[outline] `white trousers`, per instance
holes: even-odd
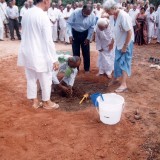
[[[65,28],[65,41],[66,43],[70,43],[69,38],[69,36],[67,32],[67,28]]]
[[[64,42],[65,38],[65,28],[61,28],[59,34],[59,38],[61,42]]]
[[[57,26],[53,26],[51,27],[52,29],[52,37],[54,42],[57,41],[58,37],[58,33]]]
[[[4,31],[4,27],[2,26],[0,26],[0,39],[3,40]]]
[[[159,42],[160,44],[160,29],[157,28],[158,31],[157,36],[157,42]]]
[[[25,70],[27,81],[27,98],[29,99],[33,99],[37,98],[37,80],[39,80],[40,85],[42,92],[42,99],[43,101],[47,101],[50,100],[51,92],[52,76],[52,72],[37,72],[33,70],[26,68]]]

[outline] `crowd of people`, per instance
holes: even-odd
[[[37,0],[37,4],[35,6],[32,0],[26,1],[23,8],[20,11],[20,19],[21,25],[18,27],[19,12],[14,0],[10,0],[6,9],[1,10],[1,16],[4,12],[4,16],[8,22],[3,24],[0,31],[3,31],[2,27],[9,26],[11,40],[15,40],[14,35],[14,30],[16,30],[17,37],[21,42],[18,58],[18,65],[25,67],[27,82],[27,95],[28,99],[32,99],[34,108],[39,108],[39,102],[37,98],[37,79],[39,81],[42,93],[43,108],[48,109],[58,108],[59,105],[50,101],[51,85],[53,84],[63,91],[67,95],[71,95],[75,79],[78,72],[81,61],[80,54],[80,48],[82,51],[85,75],[90,73],[90,42],[95,41],[97,49],[99,53],[98,60],[98,67],[99,69],[98,76],[104,74],[112,81],[107,85],[114,85],[120,78],[120,86],[114,91],[118,93],[125,92],[128,88],[127,83],[127,79],[131,74],[131,68],[133,49],[134,43],[139,45],[146,44],[144,45],[150,44],[153,38],[156,39],[158,44],[160,43],[160,7],[156,8],[147,1],[145,2],[142,0],[134,4],[122,2],[122,3],[111,0],[106,0],[103,5],[99,4],[92,4],[92,1],[88,1],[84,6],[83,1],[72,4],[68,4],[65,8],[61,3],[57,4],[53,2],[50,5],[50,0]],[[59,41],[72,45],[73,56],[57,55],[54,43]],[[58,80],[57,75],[61,71],[66,73],[61,81]],[[4,0],[1,0],[1,6],[5,3]],[[3,40],[3,36],[1,36],[1,40]]]
[[[148,0],[145,1],[141,0],[137,0],[136,3],[130,3],[130,1],[120,3],[121,1],[118,3],[118,7],[128,13],[132,19],[135,35],[135,44],[141,45],[146,44],[144,45],[150,44],[152,39],[157,39],[157,43],[160,43],[160,35],[159,30],[160,26],[159,24],[160,18],[159,13],[160,15],[160,9],[159,7],[157,8],[151,4],[150,5]],[[16,32],[17,37],[20,41],[21,39],[21,32],[20,34],[21,29],[20,25],[22,18],[27,11],[28,10],[35,6],[33,0],[28,0],[25,2],[23,7],[19,10],[16,4],[15,0],[10,0],[7,4],[4,0],[0,0],[0,40],[1,42],[4,38],[4,34],[7,39],[9,37],[7,33],[10,33],[10,38],[11,40],[15,40],[14,35],[14,29]],[[51,22],[50,24],[52,28],[52,33],[53,41],[56,42],[60,41],[66,44],[70,43],[66,28],[67,28],[67,21],[73,12],[75,10],[78,8],[82,8],[84,4],[84,1],[76,2],[73,4],[67,4],[65,7],[60,0],[60,3],[56,3],[52,2],[50,7],[46,13],[48,16]],[[96,21],[104,15],[104,11],[102,6],[100,3],[96,3],[92,4],[92,1],[88,1],[88,5],[89,4],[93,6],[93,12],[96,18]],[[110,17],[105,14],[105,15],[108,19]],[[94,35],[93,37],[92,41],[93,39],[94,41]]]

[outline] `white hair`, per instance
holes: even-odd
[[[99,18],[97,22],[97,25],[100,26],[104,26],[109,25],[109,20],[106,18]]]
[[[106,0],[103,5],[104,9],[108,9],[115,8],[116,7],[117,9],[117,3],[113,0]]]

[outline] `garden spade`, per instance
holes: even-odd
[[[79,104],[83,104],[81,103],[90,96],[89,95],[87,92],[86,94],[84,94],[82,99],[79,103]]]

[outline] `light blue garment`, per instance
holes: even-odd
[[[95,15],[92,12],[88,17],[84,17],[82,14],[82,9],[76,9],[69,18],[67,22],[67,32],[70,38],[72,35],[72,28],[77,31],[79,32],[83,32],[87,30],[88,30],[88,34],[87,39],[89,39],[89,41],[92,37],[93,32],[94,30],[96,19]]]
[[[114,77],[117,78],[122,76],[122,71],[125,71],[129,77],[130,75],[131,77],[131,65],[132,61],[133,47],[133,42],[131,42],[127,48],[127,49],[126,53],[122,53],[120,49],[119,51],[116,46],[115,55],[114,70]]]

